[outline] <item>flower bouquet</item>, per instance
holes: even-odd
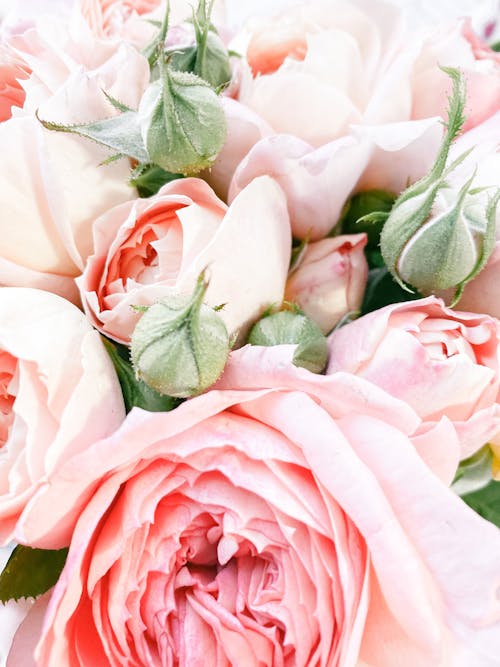
[[[0,249],[0,655],[6,667],[496,667],[500,666],[500,273],[500,64],[495,17],[421,19],[388,0],[317,0],[244,6],[237,2],[158,0],[34,0],[14,5],[0,23],[1,244]]]

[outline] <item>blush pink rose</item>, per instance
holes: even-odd
[[[216,666],[327,665],[331,667],[447,667],[452,664],[494,667],[500,648],[500,602],[496,594],[499,583],[500,531],[477,515],[452,493],[423,461],[409,436],[420,423],[412,409],[361,378],[341,373],[324,377],[292,366],[290,345],[277,348],[246,347],[233,354],[217,390],[191,400],[169,413],[130,412],[121,428],[61,469],[60,483],[52,488],[68,504],[85,499],[64,570],[48,602],[37,604],[16,636],[8,664],[43,667],[107,665],[211,665]],[[443,439],[453,442],[455,430],[447,420],[425,432],[425,450],[441,450]],[[34,660],[31,647],[38,637],[34,612],[44,617]],[[42,507],[37,525],[43,531]]]
[[[300,307],[320,328],[326,335],[345,315],[359,310],[363,299],[368,273],[368,267],[364,251],[367,240],[366,233],[333,237],[308,244],[298,264],[288,278],[284,299],[297,303]]]
[[[498,109],[500,80],[498,65],[493,59],[477,58],[477,49],[462,32],[463,22],[455,23],[444,32],[415,30],[397,7],[381,1],[361,0],[354,2],[316,0],[296,4],[277,16],[253,21],[235,46],[246,50],[246,58],[237,65],[235,80],[238,85],[230,92],[237,100],[227,117],[229,132],[226,144],[214,166],[216,184],[220,192],[228,191],[230,199],[254,177],[264,174],[273,175],[286,192],[294,237],[316,240],[326,235],[337,223],[346,200],[354,191],[378,188],[397,193],[427,172],[435,157],[441,134],[438,116],[445,116],[449,78],[439,68],[439,64],[465,69],[469,90],[467,130],[489,117]],[[238,109],[245,108],[261,119],[261,126],[246,113],[245,123],[237,119]],[[233,178],[229,185],[220,183],[233,170]],[[261,127],[263,122],[272,129],[274,135]],[[248,151],[248,143],[255,142],[255,136],[260,138]]]
[[[451,79],[438,67],[444,65],[459,67],[465,75],[467,86],[467,103],[465,111],[466,120],[464,127],[465,132],[481,123],[494,114],[500,109],[500,56],[488,47],[473,31],[469,21],[463,20],[439,30],[429,36],[415,65],[413,76],[414,101],[412,114],[414,118],[423,118],[433,115],[446,116],[447,96],[451,91]]]
[[[23,65],[22,61],[17,60],[14,55],[0,46],[0,124],[12,116],[12,107],[22,107],[25,99],[25,93],[20,82],[28,77],[29,73]]]
[[[99,337],[76,307],[61,298],[43,291],[21,288],[1,288],[0,296],[0,545],[13,540],[33,544],[24,526],[30,515],[30,505],[50,487],[52,474],[62,463],[85,449],[96,440],[109,434],[123,422],[125,414],[121,390],[113,367]],[[47,520],[58,523],[65,510],[62,498],[47,510]],[[64,530],[53,533],[54,547],[63,546],[69,542],[71,526],[65,526]]]
[[[453,421],[461,439],[462,458],[466,458],[486,443],[500,428],[499,386],[500,326],[497,320],[488,316],[452,310],[445,307],[440,299],[430,298],[409,302],[394,304],[368,314],[334,332],[329,339],[330,356],[327,373],[349,372],[372,382],[413,407],[422,419],[433,422],[445,416]]]
[[[35,116],[36,110],[42,119],[65,123],[88,122],[114,113],[102,90],[132,106],[137,105],[149,78],[148,61],[130,45],[98,41],[81,17],[73,20],[48,14],[38,19],[11,21],[5,29],[6,52],[13,55],[31,75],[21,82],[26,95],[21,108],[14,107],[13,116],[0,122],[0,141],[3,153],[0,169],[3,214],[0,223],[2,246],[0,250],[0,285],[39,287],[56,292],[74,301],[79,298],[73,279],[82,272],[85,260],[92,250],[91,226],[94,219],[110,207],[130,199],[135,191],[128,184],[130,166],[126,159],[106,166],[99,166],[111,153],[92,142],[72,135],[45,130]]]
[[[206,269],[209,282],[205,300],[212,306],[225,305],[220,314],[232,334],[244,329],[272,304],[282,301],[290,257],[291,241],[289,221],[284,196],[279,187],[268,176],[256,180],[237,197],[229,208],[218,198],[204,181],[193,178],[176,180],[164,186],[158,194],[148,199],[139,199],[112,209],[94,224],[94,254],[89,259],[83,275],[78,281],[85,310],[96,327],[115,340],[127,343],[140,316],[131,306],[149,305],[174,292],[188,293],[193,290],[199,275]]]

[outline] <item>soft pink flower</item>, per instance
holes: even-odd
[[[9,119],[12,115],[12,107],[22,107],[25,99],[25,93],[20,82],[28,77],[29,73],[24,66],[22,62],[6,49],[2,48],[0,44],[0,123]]]
[[[369,380],[412,406],[424,421],[437,421],[444,416],[452,420],[460,436],[462,451],[461,457],[466,458],[486,443],[500,428],[499,390],[500,386],[500,326],[497,320],[488,316],[456,311],[446,308],[440,299],[430,298],[391,305],[368,314],[334,332],[329,338],[330,356],[327,372],[346,371]]]
[[[32,543],[23,523],[30,517],[30,504],[50,487],[52,474],[63,462],[83,451],[94,441],[111,433],[123,420],[125,415],[121,390],[113,367],[99,337],[76,307],[61,298],[43,291],[21,288],[1,288],[0,296],[0,544],[14,540]],[[63,546],[69,542],[71,525],[62,525],[61,518],[65,512],[63,498],[47,510],[47,521],[59,524],[48,542],[49,546]]]
[[[220,179],[235,170],[229,189],[230,199],[256,175],[268,174],[276,178],[287,194],[294,236],[316,240],[326,235],[336,224],[346,199],[355,191],[378,188],[397,193],[427,172],[435,157],[441,134],[438,116],[445,116],[450,80],[438,65],[462,67],[468,82],[467,130],[497,111],[500,101],[499,65],[493,59],[477,58],[477,48],[462,33],[463,23],[457,23],[446,31],[414,31],[405,23],[402,11],[385,2],[364,0],[350,3],[316,0],[289,8],[279,16],[249,23],[246,56],[237,66],[237,106],[233,106],[228,121],[230,132],[224,149],[216,163]],[[247,107],[271,127],[276,136],[262,135],[250,151],[244,152],[252,135],[255,141],[257,123],[243,125],[237,118],[238,108]],[[239,129],[237,142],[232,141],[232,127]],[[221,193],[228,187],[219,185]]]
[[[415,64],[413,75],[413,104],[412,117],[423,118],[434,115],[446,116],[447,96],[451,91],[451,81],[447,74],[438,67],[444,65],[459,67],[465,76],[467,87],[466,121],[464,127],[465,132],[481,123],[500,109],[500,59],[496,53],[486,47],[473,32],[469,22],[461,21],[454,25],[441,29],[432,34],[424,44],[422,51]]]
[[[370,383],[349,374],[318,376],[292,366],[290,346],[278,348],[245,347],[234,354],[217,390],[191,400],[169,413],[131,412],[120,429],[65,466],[53,490],[70,505],[76,498],[85,505],[76,527],[65,568],[49,602],[36,655],[37,667],[108,665],[211,665],[215,666],[326,665],[330,667],[447,667],[451,665],[495,666],[500,649],[500,602],[496,594],[499,584],[500,533],[497,528],[480,518],[444,485],[423,461],[410,437],[420,422],[412,410]],[[31,612],[16,636],[9,664],[31,666],[36,620]],[[435,452],[454,439],[453,426],[445,420],[425,433],[425,451]],[[42,507],[36,525],[44,531]]]
[[[94,229],[94,254],[89,259],[83,275],[78,281],[85,309],[95,326],[115,340],[127,343],[140,316],[131,306],[149,305],[174,292],[192,292],[199,275],[206,269],[209,282],[206,299],[211,306],[225,304],[220,313],[231,333],[236,333],[258,318],[264,309],[282,300],[289,263],[291,243],[289,221],[283,193],[270,178],[262,177],[252,183],[227,207],[202,180],[193,178],[176,180],[164,186],[158,194],[146,200],[139,199],[112,209],[95,222]]]
[[[328,333],[345,315],[359,310],[363,299],[368,273],[368,267],[364,254],[364,247],[367,241],[366,233],[333,237],[308,244],[297,266],[289,276],[285,293],[285,299],[297,303],[306,314],[317,323],[324,333]]]
[[[93,248],[91,226],[94,219],[108,208],[131,198],[135,191],[128,185],[129,167],[127,159],[105,166],[99,166],[111,153],[93,142],[72,135],[45,130],[35,116],[36,110],[42,119],[68,124],[86,122],[106,117],[115,113],[103,94],[103,90],[132,106],[137,105],[149,78],[147,60],[131,46],[106,43],[95,38],[81,17],[71,20],[47,15],[35,22],[8,23],[5,37],[7,45],[2,53],[13,55],[31,75],[20,82],[26,94],[21,109],[14,107],[13,116],[0,123],[2,203],[0,266],[0,284],[31,286],[51,290],[73,300],[79,297],[72,278],[81,273],[86,258]],[[7,54],[3,62],[9,62]]]

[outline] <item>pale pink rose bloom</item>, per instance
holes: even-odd
[[[289,276],[285,293],[285,299],[297,303],[300,307],[322,330],[326,335],[345,315],[359,310],[363,299],[368,273],[368,267],[363,250],[367,241],[366,234],[352,234],[325,239],[308,244],[297,266]]]
[[[43,291],[21,288],[1,288],[0,294],[0,444],[2,455],[0,465],[0,543],[5,544],[12,540],[32,544],[29,532],[25,530],[25,521],[29,520],[32,503],[45,494],[55,470],[71,457],[83,451],[94,441],[111,433],[123,420],[125,415],[122,394],[115,372],[98,334],[90,326],[81,311],[65,300]],[[46,544],[47,548],[56,548],[69,543],[72,525],[64,523],[64,499],[60,498],[47,512],[47,520],[58,526]]]
[[[414,118],[423,118],[433,115],[446,116],[447,96],[451,91],[452,86],[449,76],[438,68],[443,65],[458,67],[464,73],[467,85],[467,103],[465,111],[466,119],[464,130],[466,131],[481,123],[500,109],[500,57],[475,35],[468,21],[463,20],[439,30],[429,36],[415,65],[413,76],[414,101],[412,114]]]
[[[241,133],[233,147],[229,138],[224,150],[230,157],[228,172],[240,156],[229,191],[230,199],[256,175],[268,174],[276,178],[287,194],[294,237],[317,239],[326,235],[337,222],[346,199],[355,191],[379,188],[397,193],[428,171],[435,157],[441,134],[438,115],[444,115],[447,103],[448,81],[437,65],[461,66],[465,68],[469,86],[468,129],[488,117],[498,109],[498,65],[474,55],[478,52],[462,34],[463,23],[457,23],[445,35],[414,30],[405,23],[403,12],[385,2],[362,0],[352,3],[320,1],[301,3],[279,16],[249,23],[246,30],[250,35],[245,60],[238,66],[240,83],[236,96],[240,104],[251,109],[271,126],[277,136],[264,136],[247,154],[245,140]],[[218,163],[221,174],[225,175],[223,152]],[[237,127],[234,107],[228,125]],[[255,136],[255,122],[251,128]]]
[[[460,437],[462,458],[468,457],[485,444],[500,428],[499,388],[500,328],[498,321],[488,316],[447,309],[439,298],[430,297],[425,299],[391,305],[368,314],[334,332],[329,339],[330,356],[327,372],[345,371],[367,379],[412,406],[425,422],[437,421],[444,416],[452,420]]]
[[[93,324],[104,333],[119,342],[128,343],[140,315],[132,306],[150,305],[173,293],[191,293],[199,276],[206,268],[209,284],[205,301],[214,307],[225,304],[219,312],[231,334],[242,331],[271,305],[282,301],[290,258],[291,239],[289,221],[284,194],[271,178],[261,177],[252,183],[227,207],[202,180],[194,178],[176,180],[166,185],[153,197],[134,201],[111,209],[94,223],[94,253],[89,259],[83,275],[78,281],[84,307]]]
[[[496,594],[499,584],[500,533],[497,528],[480,518],[444,485],[422,459],[410,437],[420,423],[413,410],[370,383],[349,374],[319,376],[291,365],[292,346],[273,348],[246,347],[234,353],[217,390],[191,400],[169,413],[131,412],[120,429],[65,466],[53,490],[70,502],[83,502],[84,507],[73,536],[66,566],[49,602],[34,663],[32,651],[38,621],[31,612],[15,638],[9,665],[50,667],[105,664],[250,666],[319,664],[337,667],[368,665],[372,667],[448,667],[453,664],[495,667],[500,649],[500,602]],[[440,450],[455,437],[450,421],[444,420],[426,432],[424,451]],[[37,526],[44,530],[42,507]],[[45,600],[34,608],[43,614]]]
[[[103,167],[99,164],[111,154],[93,142],[72,135],[44,130],[35,116],[36,109],[42,119],[65,123],[86,122],[110,116],[115,112],[104,97],[103,89],[131,106],[136,106],[148,81],[149,71],[146,59],[131,46],[106,43],[95,38],[81,17],[70,20],[47,15],[31,24],[25,22],[9,23],[6,29],[7,47],[32,74],[20,82],[26,94],[22,110],[14,106],[13,117],[0,122],[0,137],[3,153],[0,169],[2,188],[2,207],[0,265],[0,284],[32,286],[50,290],[76,301],[79,295],[72,279],[81,273],[86,258],[92,250],[92,221],[108,208],[133,197],[134,191],[128,184],[130,167],[126,159]]]

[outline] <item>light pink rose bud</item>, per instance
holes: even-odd
[[[292,272],[288,280],[285,295],[286,300],[294,302],[317,324],[324,333],[328,333],[347,313],[359,310],[364,294],[368,273],[368,267],[363,251],[367,241],[366,233],[353,235],[345,235],[321,240],[308,245],[298,265]]]

